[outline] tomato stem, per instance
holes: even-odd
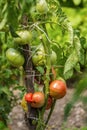
[[[44,47],[46,60],[46,65],[45,63],[46,68],[46,72],[44,78],[45,91],[44,89],[45,93],[45,104],[43,108],[42,109],[42,113],[41,111],[42,115],[43,116],[47,105],[49,92],[49,88],[50,76],[51,65],[50,54],[50,43],[48,39],[47,39],[45,43],[45,39],[44,41],[42,38],[40,39]],[[45,31],[48,36],[48,34],[46,28],[46,27],[47,26],[43,25]]]
[[[50,111],[47,119],[45,125],[47,126],[48,123],[53,111],[56,103],[56,98],[53,103]]]

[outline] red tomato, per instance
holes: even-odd
[[[40,92],[37,92],[33,93],[27,93],[25,96],[25,100],[29,103],[31,103],[31,106],[35,108],[39,108],[43,106],[45,102],[45,98],[44,93]]]
[[[25,100],[28,102],[32,102],[32,98],[33,94],[31,93],[27,93],[25,96]]]
[[[46,110],[50,109],[52,105],[52,101],[53,102],[51,95],[50,97],[49,95],[47,104],[46,109]]]
[[[45,98],[44,93],[40,92],[35,92],[32,97],[32,101],[31,106],[35,108],[39,108],[43,106],[45,102]]]
[[[55,80],[51,82],[50,85],[50,89],[49,87],[50,91],[50,96],[51,96],[56,99],[59,99],[65,96],[67,88],[66,83],[64,81],[60,80]]]

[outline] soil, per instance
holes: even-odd
[[[66,96],[63,98],[57,101],[56,105],[55,106],[53,113],[50,120],[48,124],[48,126],[46,130],[75,130],[74,128],[78,128],[76,130],[80,130],[81,128],[85,126],[87,129],[86,125],[87,127],[86,117],[87,119],[86,110],[83,103],[80,101],[77,102],[72,109],[70,114],[68,118],[66,123],[63,122],[64,112],[64,108],[65,106],[69,101],[72,96],[74,90],[73,88],[71,89],[69,88]],[[12,130],[29,130],[24,117],[24,112],[21,106],[19,105],[18,105],[14,107],[11,112],[9,116],[10,118],[10,126]],[[46,111],[45,116],[47,115],[48,111]],[[87,130],[86,128],[85,130]]]

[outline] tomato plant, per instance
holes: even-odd
[[[56,99],[59,99],[65,96],[66,94],[67,88],[66,83],[61,80],[55,80],[51,82],[50,85],[50,96],[51,96]]]

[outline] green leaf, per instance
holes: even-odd
[[[3,121],[0,121],[0,130],[2,130],[6,127]]]
[[[85,61],[84,49],[81,49],[80,52],[79,62],[83,65],[84,65]]]
[[[44,74],[44,68],[40,66],[36,67],[36,69],[42,74]]]
[[[71,77],[73,73],[73,69],[77,63],[78,62],[78,58],[75,50],[73,50],[73,51],[70,55],[66,61],[64,68],[64,75],[65,79],[67,79]]]
[[[81,40],[80,41],[79,37],[75,36],[74,39],[74,44],[77,56],[78,56],[79,61],[83,66],[84,64],[84,49],[82,49]]]
[[[3,87],[2,90],[6,95],[11,96],[11,92],[10,92],[9,88],[5,87]]]
[[[60,25],[62,28],[62,30],[63,32],[68,31],[69,37],[69,41],[72,46],[73,42],[73,30],[72,26],[67,17],[65,13],[65,11],[64,13],[59,5],[59,7],[57,11],[58,21]]]
[[[18,24],[18,16],[16,6],[15,7],[15,2],[11,1],[10,2],[8,5],[7,11],[8,13],[8,24],[11,25],[15,30],[17,28]]]
[[[71,69],[67,71],[64,76],[66,80],[67,79],[68,79],[72,77],[73,73],[73,69]]]
[[[17,34],[17,32],[16,34],[14,28],[10,25],[9,27],[11,35],[13,36],[11,37],[19,37]]]
[[[81,48],[80,39],[76,36],[74,36],[74,47],[76,51],[78,57],[80,60],[80,52]]]
[[[8,12],[6,12],[4,16],[4,17],[0,23],[0,30],[2,30],[6,24],[8,15]]]
[[[78,72],[80,72],[80,64],[78,62],[75,67],[75,70]]]
[[[6,2],[3,8],[2,13],[2,14],[6,12],[8,5],[8,3]]]

